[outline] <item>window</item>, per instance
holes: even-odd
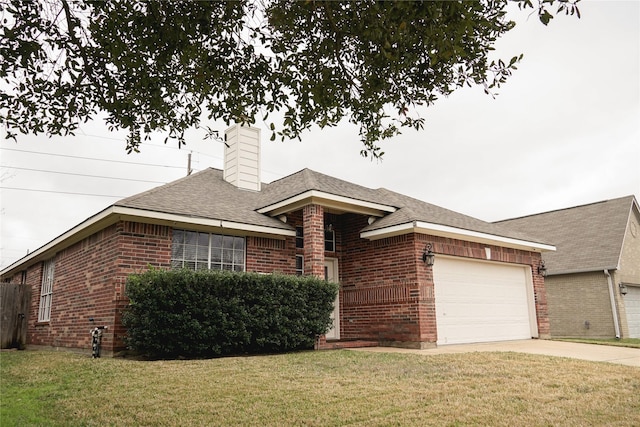
[[[325,230],[324,236],[325,244],[325,251],[334,252],[335,250],[335,234],[334,230]]]
[[[296,248],[304,248],[304,242],[303,231],[303,227],[296,227]]]
[[[50,320],[52,295],[54,276],[54,266],[55,268],[54,258],[43,262],[43,268],[41,290],[40,302],[38,316],[38,321],[45,322]]]
[[[245,237],[240,237],[173,229],[172,247],[172,268],[186,268],[194,270],[203,269],[245,271]]]
[[[296,275],[300,276],[304,275],[304,257],[301,255],[296,255]]]

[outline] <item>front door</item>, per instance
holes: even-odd
[[[338,340],[340,337],[340,328],[339,305],[339,293],[337,293],[335,301],[332,316],[333,323],[330,329],[326,332],[325,336],[327,340]],[[333,258],[325,258],[324,266],[325,276],[325,280],[338,283],[338,260]]]

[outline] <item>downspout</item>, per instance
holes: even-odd
[[[613,316],[614,326],[616,337],[618,339],[620,339],[620,329],[618,319],[617,307],[616,305],[613,285],[611,276],[607,268],[606,270],[605,268],[604,273],[607,277],[609,291],[611,307]]]

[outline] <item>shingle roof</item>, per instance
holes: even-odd
[[[548,243],[550,242],[532,234],[494,224],[431,204],[385,189],[379,189],[380,193],[385,193],[388,200],[393,200],[393,205],[399,208],[396,212],[390,214],[368,226],[361,231],[370,231],[407,223],[413,221],[422,221],[428,223],[446,226],[498,236],[506,237],[539,243]]]
[[[549,274],[557,274],[618,268],[623,241],[631,209],[636,204],[634,195],[610,200],[518,218],[500,221],[496,223],[523,232],[535,233],[556,246],[556,252],[542,254]]]
[[[258,192],[239,189],[223,180],[223,170],[210,168],[203,171],[121,200],[56,238],[3,270],[2,274],[10,272],[54,249],[74,241],[80,231],[105,219],[102,215],[118,208],[139,209],[141,218],[145,212],[169,214],[196,219],[225,221],[280,230],[293,231],[293,226],[257,211],[262,208],[284,202],[298,195],[314,190],[353,200],[356,207],[361,202],[367,202],[397,209],[367,227],[361,231],[374,231],[397,225],[405,225],[416,221],[447,226],[455,228],[538,243],[547,242],[513,229],[489,223],[418,200],[386,189],[371,189],[310,170],[305,169],[269,184],[262,183],[262,191]]]
[[[385,189],[371,189],[307,169],[298,172],[268,184],[263,183],[260,192],[241,190],[223,180],[222,170],[210,168],[196,174],[119,201],[115,205],[120,206],[209,219],[218,219],[283,229],[288,229],[292,227],[278,220],[256,212],[260,208],[281,202],[311,190],[315,190],[360,201],[392,206],[398,210],[365,227],[362,231],[376,230],[417,221],[421,221],[499,236],[513,238],[541,243],[545,241],[522,232],[480,220]]]
[[[346,197],[361,201],[390,205],[385,194],[381,194],[378,190],[368,188],[305,168],[305,169],[271,183],[264,186],[261,192],[263,207],[279,202],[311,190],[318,190],[329,194]]]
[[[276,219],[256,212],[256,207],[260,206],[261,193],[239,189],[223,179],[223,170],[209,168],[205,170],[142,193],[126,198],[115,203],[116,206],[126,207],[198,218],[224,220],[254,225],[283,229],[291,229],[291,227]]]

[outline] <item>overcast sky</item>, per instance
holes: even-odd
[[[303,135],[303,141],[269,142],[268,124],[257,122],[262,129],[262,180],[268,183],[305,167],[371,188],[383,187],[487,221],[510,218],[630,195],[640,196],[640,1],[581,1],[582,18],[559,16],[545,28],[531,12],[514,12],[517,27],[498,42],[496,56],[507,59],[524,52],[523,62],[494,100],[479,87],[460,91],[421,112],[426,121],[424,131],[409,131],[383,144],[384,160],[380,163],[359,157],[358,129],[347,124],[328,130],[315,129]],[[0,141],[0,265],[2,269],[120,199],[185,176],[188,156],[191,152],[195,171],[209,167],[222,168],[223,144],[203,138],[202,130],[189,131],[187,148],[163,145],[164,134],[142,146],[142,153],[126,155],[124,135],[110,133],[99,120],[83,125],[75,137],[63,138],[20,136],[18,142]],[[223,131],[226,127],[220,123],[202,123]]]

